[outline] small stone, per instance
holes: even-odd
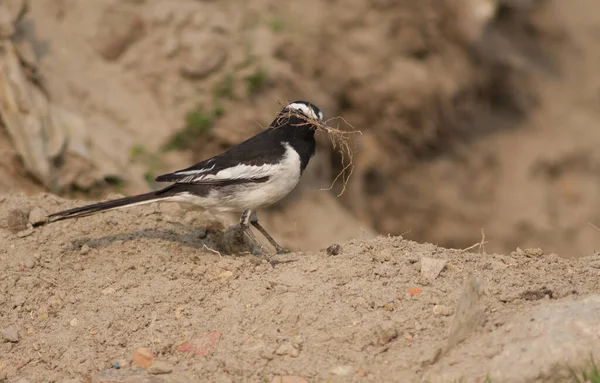
[[[34,226],[37,226],[42,223],[46,222],[47,217],[47,213],[42,209],[38,207],[34,207],[31,211],[28,218],[28,222]]]
[[[141,368],[148,368],[153,362],[153,358],[152,351],[148,348],[144,347],[140,347],[136,349],[133,355],[133,364]]]
[[[465,281],[461,295],[455,309],[455,314],[451,324],[447,343],[447,347],[451,348],[466,339],[470,333],[476,329],[481,323],[483,319],[483,312],[480,306],[480,284],[477,278],[470,274]]]
[[[341,250],[341,246],[338,244],[337,243],[330,245],[326,250],[327,254],[331,256],[334,256],[340,254]]]
[[[178,348],[177,346],[177,351],[182,352],[193,352],[197,355],[206,355],[211,354],[215,350],[218,343],[219,343],[222,332],[218,331],[209,332],[202,335],[182,344]]]
[[[19,333],[17,328],[13,326],[5,328],[1,331],[2,337],[6,342],[15,343],[19,342]]]
[[[347,365],[343,365],[333,368],[331,371],[332,374],[340,376],[346,376],[351,374],[354,370],[355,369],[351,366]]]
[[[446,260],[438,259],[427,257],[421,257],[421,276],[426,280],[430,282],[436,279],[445,266],[447,261]]]
[[[443,305],[435,305],[433,308],[433,313],[436,315],[450,316],[451,315],[454,313],[454,310],[450,307]]]
[[[156,361],[151,365],[147,368],[147,372],[152,375],[167,374],[171,373],[173,371],[173,367],[167,363],[162,361]]]
[[[272,351],[268,351],[265,350],[261,351],[260,356],[262,359],[269,360],[273,360],[275,355],[274,354]]]
[[[529,248],[524,250],[525,255],[530,258],[534,258],[543,256],[544,254],[543,250],[540,248]]]
[[[293,376],[287,375],[289,376],[274,376],[270,382],[273,383],[308,383],[308,382],[304,377],[298,376]]]
[[[69,323],[71,327],[76,327],[79,323],[78,319],[77,318],[73,318]]]
[[[393,340],[397,338],[398,334],[397,330],[393,322],[385,322],[375,326],[373,337],[372,344],[377,345],[383,346],[389,343]]]
[[[275,352],[275,354],[280,355],[288,355],[295,358],[299,356],[299,351],[292,343],[288,342],[283,342]]]
[[[90,252],[90,248],[89,246],[84,244],[81,248],[80,250],[80,254],[85,255],[86,255]]]
[[[101,290],[101,294],[104,295],[110,295],[116,292],[116,290],[115,289],[111,287],[104,288],[106,289]]]
[[[357,373],[359,377],[365,377],[367,375],[365,371],[361,368],[359,368],[358,373]]]
[[[34,257],[27,255],[25,255],[21,258],[20,263],[22,265],[28,269],[32,269],[35,267],[36,263],[36,259]]]
[[[27,228],[28,216],[27,212],[20,209],[13,209],[8,212],[7,223],[8,228],[11,232],[15,234],[24,230]]]
[[[232,277],[233,275],[234,274],[230,271],[225,271],[217,275],[217,279],[227,279]]]

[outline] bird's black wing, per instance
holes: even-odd
[[[156,182],[169,182],[199,184],[225,185],[248,182],[265,182],[272,173],[272,165],[277,164],[285,154],[286,149],[280,141],[276,130],[269,128],[252,137],[221,154],[200,162],[190,167],[171,173],[161,175],[156,178]]]

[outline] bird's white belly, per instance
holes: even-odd
[[[188,203],[206,208],[215,211],[243,211],[247,209],[255,210],[275,203],[291,192],[298,183],[301,175],[300,166],[300,158],[297,152],[286,144],[286,153],[281,162],[269,165],[264,174],[268,176],[268,180],[263,182],[248,183],[240,185],[234,185],[223,187],[218,187],[210,191],[208,195],[203,197],[187,193],[182,194],[168,198],[174,202]]]

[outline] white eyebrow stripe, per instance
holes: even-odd
[[[287,106],[287,108],[298,110],[302,112],[309,117],[316,119],[318,118],[315,113],[313,109],[308,106],[304,104],[298,103],[292,103]]]

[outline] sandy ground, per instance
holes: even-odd
[[[408,241],[399,236],[342,242],[340,254],[330,256],[326,251],[302,252],[274,256],[275,266],[251,255],[219,255],[219,225],[199,212],[188,212],[171,205],[138,207],[34,228],[29,223],[48,213],[80,204],[50,195],[0,197],[0,274],[0,321],[5,341],[0,344],[0,377],[12,382],[20,378],[30,382],[130,382],[229,381],[270,382],[278,376],[289,375],[322,382],[387,381],[415,381],[451,369],[473,382],[492,371],[492,363],[504,346],[503,333],[518,337],[525,328],[508,324],[512,316],[555,301],[568,302],[600,292],[598,255],[575,260],[544,253],[541,249],[518,250],[509,255],[471,253]],[[150,349],[156,370],[169,373],[155,377],[132,368],[133,355],[140,346]],[[491,334],[500,335],[495,344],[463,343],[457,355],[445,353],[450,338],[462,339]],[[481,298],[466,308],[457,305],[470,274],[476,277]],[[476,304],[483,320],[467,319]],[[120,374],[131,380],[113,380]],[[432,259],[442,261],[440,269]]]

